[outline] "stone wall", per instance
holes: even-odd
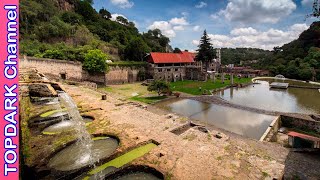
[[[138,68],[134,67],[127,67],[111,66],[109,71],[106,75],[105,73],[106,84],[116,84],[133,83],[139,81],[139,79],[138,75],[139,71],[145,71],[145,68],[143,67]]]
[[[60,60],[49,59],[39,58],[29,57],[25,57],[20,59],[20,64],[18,65],[22,68],[34,68],[38,70],[39,72],[50,76],[50,77],[66,79],[66,80],[79,81],[83,80],[82,75],[83,71],[82,68],[82,64],[79,62]]]
[[[111,66],[109,72],[107,73],[94,74],[90,74],[86,71],[82,69],[82,63],[75,61],[70,61],[50,59],[30,57],[25,57],[20,60],[20,68],[36,68],[39,72],[44,74],[51,78],[57,79],[61,79],[80,82],[85,81],[94,82],[98,84],[109,85],[114,84],[133,83],[139,81],[138,75],[139,71],[145,71],[145,67],[125,67]]]
[[[313,131],[319,133],[320,133],[320,121],[312,120],[303,119],[296,117],[292,116],[288,116],[282,115],[281,120],[281,125],[285,127],[294,128],[300,129],[304,131]]]
[[[260,141],[276,142],[277,140],[277,135],[279,128],[280,130],[281,124],[281,116],[279,116],[274,120],[273,121],[267,129],[263,135],[260,139]]]

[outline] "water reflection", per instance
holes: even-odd
[[[254,113],[246,111],[228,107],[220,106],[212,104],[204,103],[193,100],[185,99],[183,100],[179,100],[175,102],[166,102],[161,104],[160,106],[165,106],[169,108],[172,112],[186,116],[196,120],[199,120],[222,129],[228,130],[237,134],[256,139],[260,139],[260,138],[271,123],[276,117]]]
[[[311,89],[291,88],[284,90],[270,89],[268,82],[260,81],[261,84],[257,84],[249,86],[245,88],[233,88],[227,89],[222,92],[218,93],[219,96],[226,100],[236,104],[247,105],[245,106],[256,108],[283,112],[306,113],[308,114],[313,113],[320,113],[320,93],[315,89]]]

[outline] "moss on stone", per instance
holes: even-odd
[[[92,170],[87,174],[92,175],[93,175],[107,168],[112,166],[118,168],[119,168],[135,159],[140,157],[152,150],[152,149],[158,145],[151,143],[148,144],[140,147],[139,147],[123,155],[108,162]]]
[[[40,117],[44,118],[47,117],[48,117],[54,114],[55,113],[66,111],[66,108],[62,108],[64,109],[61,109],[49,111],[40,115]]]

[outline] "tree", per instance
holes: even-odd
[[[145,42],[139,37],[135,37],[137,38],[133,38],[126,47],[124,51],[126,51],[125,52],[124,56],[126,60],[141,61],[143,61],[146,54],[147,52],[148,54],[151,50]]]
[[[166,82],[162,81],[153,81],[148,87],[148,91],[156,91],[158,94],[160,96],[162,92],[166,92],[170,90],[170,88],[168,84]]]
[[[173,51],[173,53],[181,53],[182,52],[179,48],[175,48]]]
[[[208,35],[205,29],[202,38],[201,36],[199,47],[198,45],[199,49],[197,51],[198,53],[196,57],[197,62],[198,61],[203,61],[201,62],[205,63],[205,70],[207,71],[209,67],[209,63],[215,58],[215,55],[214,50],[210,41],[212,41],[211,40]]]
[[[99,14],[103,17],[107,19],[108,19],[112,18],[111,13],[105,9],[103,8],[99,10]]]
[[[80,24],[80,23],[82,20],[82,16],[81,16],[78,14],[74,12],[68,11],[64,12],[61,16],[61,18],[64,22],[69,23],[73,25],[76,24]]]
[[[128,20],[122,16],[117,16],[116,19],[116,21],[122,24],[127,25],[129,24]]]
[[[85,59],[83,64],[83,68],[89,72],[90,73],[102,73],[106,71],[107,70],[107,66],[106,61],[108,57],[106,54],[105,54],[100,50],[89,50],[87,54],[85,55]]]

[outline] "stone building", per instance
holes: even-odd
[[[155,80],[176,81],[189,79],[187,80],[204,80],[205,74],[206,76],[206,71],[202,62],[196,62],[195,59],[196,54],[190,52],[184,51],[180,53],[162,53],[154,52],[150,53],[147,57],[148,67],[148,72]],[[220,61],[214,61],[209,64],[209,71],[216,71],[220,65]]]

